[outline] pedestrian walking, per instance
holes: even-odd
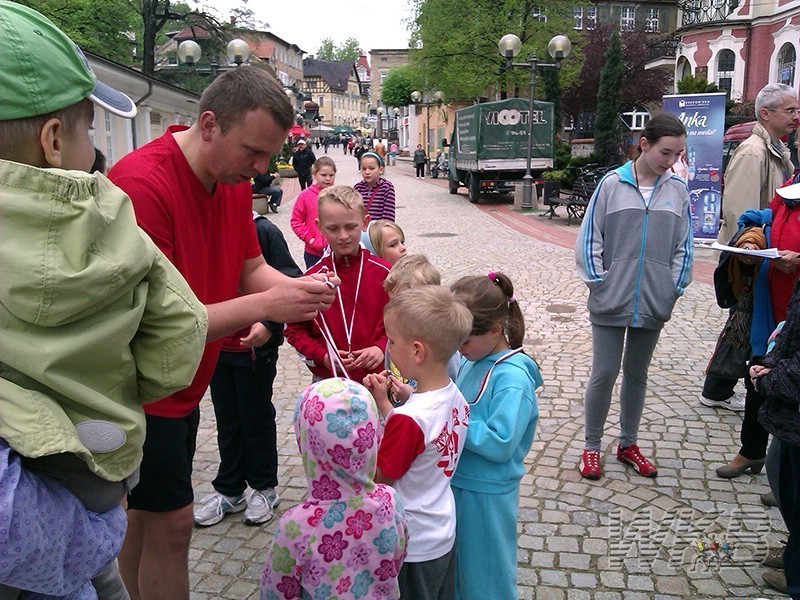
[[[396,160],[398,152],[398,145],[396,141],[392,141],[392,142],[389,146],[389,163],[392,167],[396,165]]]
[[[600,456],[604,428],[610,406],[613,388],[623,361],[623,378],[620,394],[620,437],[616,455],[618,460],[631,466],[643,477],[657,476],[657,467],[642,455],[637,444],[639,424],[644,406],[649,365],[663,325],[670,317],[675,303],[691,280],[693,243],[690,202],[685,181],[667,173],[685,147],[686,129],[674,115],[662,113],[648,121],[640,139],[638,157],[606,175],[599,183],[589,204],[575,246],[576,259],[579,275],[589,288],[588,308],[592,331],[593,356],[591,374],[585,390],[585,445],[580,466],[581,476],[598,480],[602,475]]]
[[[427,161],[427,157],[425,152],[421,144],[418,144],[413,154],[413,163],[415,167],[416,178],[424,178],[424,174],[425,168]]]
[[[383,141],[380,137],[374,145],[373,150],[381,159],[383,164],[386,165],[387,155],[387,150],[386,146]]]
[[[313,152],[307,143],[305,139],[301,138],[298,142],[297,149],[292,155],[292,166],[297,173],[301,190],[305,189],[312,184],[311,170],[316,158]]]

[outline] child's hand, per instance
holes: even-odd
[[[358,350],[354,350],[352,354],[354,358],[353,365],[356,367],[371,371],[380,367],[384,362],[384,352],[377,346],[372,346]]]
[[[756,386],[756,380],[770,372],[770,368],[760,365],[752,365],[749,370],[749,375],[754,387]]]
[[[263,346],[265,344],[272,338],[272,331],[270,330],[259,321],[251,326],[251,329],[246,337],[240,338],[240,343],[242,346],[257,347]]]
[[[388,380],[385,372],[377,374],[369,374],[364,378],[363,383],[375,400],[379,410],[384,417],[394,408],[388,398]]]
[[[389,381],[389,386],[394,394],[396,401],[401,403],[405,403],[414,391],[414,388],[409,384],[404,382],[394,374],[387,372]]]

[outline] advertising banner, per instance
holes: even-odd
[[[552,102],[534,101],[532,115],[528,99],[512,98],[505,100],[477,104],[457,111],[456,116],[458,151],[462,158],[503,159],[525,157],[527,153],[527,144],[529,120],[533,119],[532,136],[532,158],[553,158],[554,111]]]
[[[722,163],[726,93],[709,93],[705,94],[675,95],[664,96],[664,110],[676,115],[687,129],[686,150],[685,154],[673,169],[686,180],[691,200],[693,229],[695,239],[715,240],[719,227],[722,185]]]

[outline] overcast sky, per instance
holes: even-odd
[[[245,6],[254,12],[258,26],[265,22],[270,26],[268,30],[288,42],[297,44],[307,54],[315,54],[323,38],[332,38],[337,46],[350,37],[358,38],[363,50],[404,48],[408,47],[409,33],[407,26],[412,14],[411,0],[379,0],[372,2],[365,0],[321,0],[273,1],[268,3],[263,0],[250,0]],[[241,0],[201,0],[193,4],[215,8],[221,18],[228,18],[230,7],[243,5]]]

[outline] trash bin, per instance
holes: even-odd
[[[554,196],[558,196],[560,189],[560,182],[551,180],[543,180],[541,185],[537,184],[537,193],[539,194],[539,198],[541,202],[546,204],[546,200]]]

